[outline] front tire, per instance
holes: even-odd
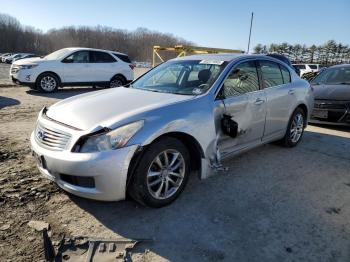
[[[133,199],[142,204],[147,206],[159,208],[170,204],[179,196],[184,189],[187,183],[190,171],[190,157],[187,149],[184,144],[177,139],[168,137],[165,137],[150,145],[145,151],[137,168],[132,178],[129,193]]]
[[[289,121],[285,136],[284,137],[280,142],[286,147],[295,147],[300,141],[303,135],[305,126],[306,126],[306,120],[305,113],[301,108],[297,108],[293,113]]]
[[[41,75],[40,75],[37,80],[36,83],[36,89],[39,91],[47,93],[51,93],[57,91],[59,85],[59,81],[57,77],[53,74],[49,73],[45,73]]]

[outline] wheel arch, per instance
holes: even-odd
[[[293,112],[298,108],[302,109],[304,112],[306,120],[305,122],[305,126],[307,125],[308,115],[309,111],[308,113],[308,108],[306,104],[302,103],[300,103],[295,109]]]
[[[57,77],[58,81],[58,86],[61,86],[62,82],[60,76],[56,73],[52,71],[45,71],[41,73],[37,76],[37,77],[35,81],[36,84],[37,82],[42,75],[47,74],[51,74]]]
[[[165,133],[159,136],[154,139],[148,144],[141,147],[137,150],[132,158],[128,168],[127,183],[127,189],[131,180],[131,179],[134,174],[141,159],[143,154],[148,147],[155,142],[165,137],[171,137],[177,139],[182,142],[189,152],[191,158],[190,165],[191,171],[194,171],[198,173],[198,177],[200,178],[202,165],[201,159],[205,157],[204,152],[199,142],[192,136],[183,132],[175,131],[171,132]]]
[[[123,74],[119,73],[117,74],[115,74],[110,80],[110,81],[116,77],[119,77],[123,78],[125,85],[127,83],[127,79]]]

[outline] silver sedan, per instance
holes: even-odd
[[[216,55],[197,55],[174,59],[157,66],[128,86],[80,95],[59,102],[48,108],[44,108],[39,114],[36,127],[31,136],[31,146],[41,173],[58,184],[63,189],[79,196],[99,200],[112,201],[125,199],[127,193],[139,202],[152,207],[161,207],[174,201],[184,189],[190,174],[198,174],[199,178],[204,179],[222,169],[221,160],[269,142],[278,141],[288,147],[296,146],[301,139],[313,106],[313,94],[309,83],[299,78],[294,71],[281,61],[262,55],[248,55],[218,54]]]

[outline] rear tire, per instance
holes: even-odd
[[[38,77],[36,83],[36,89],[41,92],[47,93],[51,93],[57,91],[59,85],[59,81],[56,75],[49,73],[44,73]]]
[[[113,88],[122,86],[126,84],[126,82],[124,78],[120,76],[117,76],[113,77],[109,83],[109,87],[108,85],[109,88]]]
[[[299,143],[302,138],[306,124],[306,120],[305,113],[301,108],[297,108],[293,113],[289,121],[287,129],[284,138],[279,141],[283,146],[288,147],[294,147]]]
[[[170,204],[179,196],[186,186],[190,172],[190,157],[187,149],[183,143],[177,139],[168,137],[165,137],[150,145],[145,151],[133,175],[128,192],[132,198],[141,204],[152,207],[159,208]]]

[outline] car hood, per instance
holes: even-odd
[[[315,99],[330,100],[350,100],[350,85],[315,85],[313,86],[314,90],[314,95]]]
[[[18,60],[14,62],[14,65],[21,65],[25,64],[38,63],[42,63],[48,61],[50,61],[39,57],[35,57],[33,58],[26,58]]]
[[[192,99],[193,96],[171,94],[167,93],[161,93],[129,88],[120,87],[118,88],[92,92],[85,94],[72,97],[61,101],[51,106],[46,113],[49,118],[70,126],[84,130],[92,130],[99,126],[104,127],[109,127],[122,120],[150,110],[158,108],[174,103]]]

